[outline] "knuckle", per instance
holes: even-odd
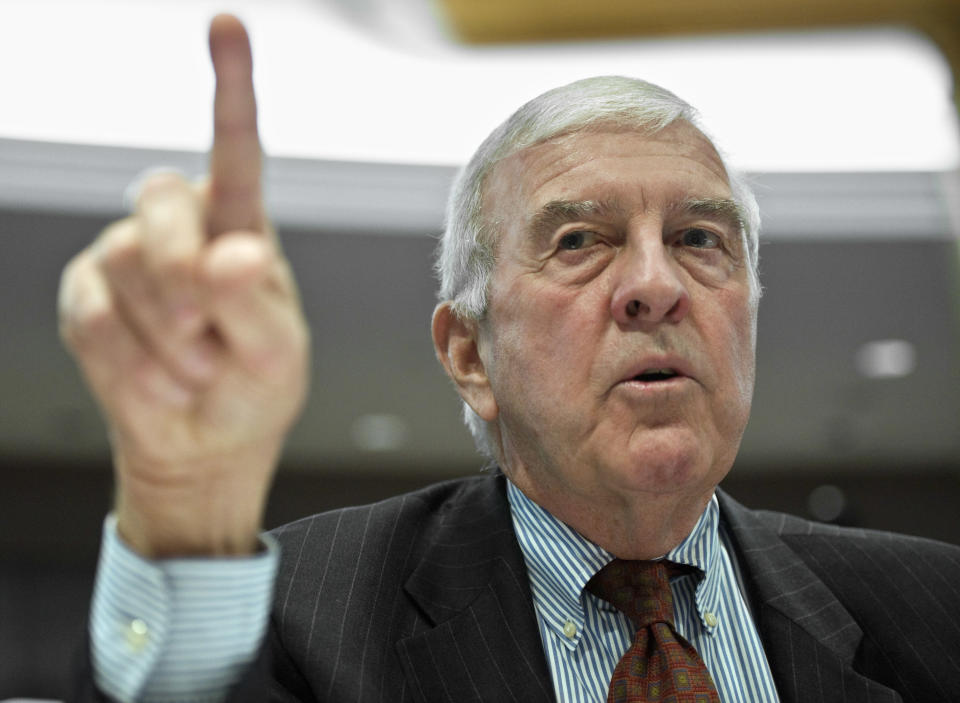
[[[96,248],[101,266],[108,270],[115,270],[129,266],[139,260],[141,253],[141,241],[138,229],[131,220],[123,220],[109,226],[103,233]]]
[[[156,199],[176,195],[190,191],[189,183],[182,173],[170,167],[160,167],[162,168],[149,169],[133,181],[129,187],[132,194],[135,207],[139,209]]]
[[[280,383],[289,374],[290,358],[288,353],[278,344],[266,344],[255,350],[251,357],[251,362],[258,375],[270,383]]]
[[[151,267],[157,276],[163,281],[182,281],[191,277],[194,273],[196,262],[192,253],[181,248],[173,247],[167,247],[155,252],[151,258]]]
[[[310,360],[310,336],[305,325],[297,323],[291,326],[287,333],[278,335],[273,339],[273,343],[266,345],[259,350],[256,359],[257,365],[265,377],[278,384],[286,384],[289,380],[301,377]]]
[[[68,346],[79,353],[86,352],[101,345],[109,336],[110,331],[115,328],[118,321],[116,314],[111,306],[103,304],[88,304],[79,304],[69,307],[61,317],[59,330],[61,337]]]
[[[311,337],[309,329],[304,322],[298,321],[292,336],[292,349],[295,362],[299,365],[304,365],[309,361],[311,350]]]
[[[73,303],[77,286],[78,277],[81,275],[81,269],[86,258],[85,251],[71,258],[65,266],[60,277],[58,291],[58,311],[62,315],[68,310]]]
[[[58,296],[58,330],[61,338],[70,348],[79,351],[89,346],[112,322],[113,311],[109,299],[104,295],[96,270],[92,267],[89,254],[85,251],[74,257],[66,266],[62,274]]]
[[[216,182],[212,183],[208,189],[207,194],[210,200],[217,205],[237,203],[247,206],[258,198],[261,190],[259,180],[252,179],[237,179],[226,185]]]
[[[225,300],[238,295],[243,291],[252,289],[269,276],[273,255],[270,245],[260,237],[235,233],[224,235],[217,240],[205,255],[200,270],[204,280],[209,284],[214,295]]]

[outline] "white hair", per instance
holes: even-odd
[[[563,135],[595,128],[625,128],[652,134],[660,131],[677,121],[684,121],[695,127],[712,142],[701,126],[695,108],[664,88],[642,80],[618,76],[604,76],[585,79],[547,91],[522,106],[486,138],[453,182],[447,206],[445,228],[440,242],[435,268],[440,281],[439,299],[451,303],[453,312],[462,319],[482,320],[486,311],[489,280],[494,266],[497,236],[496,225],[483,211],[482,203],[487,176],[499,162],[524,149]],[[756,199],[744,176],[730,168],[721,156],[734,199],[743,211],[743,234],[748,255],[751,287],[755,297],[759,296],[760,286],[757,272],[760,217]],[[482,455],[496,457],[494,430],[464,402],[464,419]]]

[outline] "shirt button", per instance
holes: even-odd
[[[704,620],[707,626],[712,628],[717,626],[718,622],[718,618],[711,612],[704,612]]]
[[[138,618],[130,621],[125,629],[125,637],[128,647],[135,653],[142,651],[147,644],[149,639],[149,629],[146,623],[142,620]]]
[[[575,637],[577,633],[577,627],[571,620],[567,620],[563,627],[563,633],[567,638],[571,639]]]

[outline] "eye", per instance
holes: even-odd
[[[721,240],[720,236],[708,230],[697,228],[693,228],[684,231],[681,238],[681,243],[685,246],[702,249],[710,249],[717,248],[721,245]]]
[[[596,243],[596,234],[590,231],[576,230],[567,233],[562,236],[558,243],[558,248],[564,250],[579,250]]]

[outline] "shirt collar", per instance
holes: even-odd
[[[694,599],[701,623],[706,630],[711,633],[715,630],[717,623],[716,617],[721,616],[721,590],[723,578],[722,559],[720,555],[719,526],[719,504],[715,493],[714,494],[689,535],[676,547],[668,552],[664,558],[675,563],[688,565],[697,569],[698,582],[695,590]]]
[[[515,532],[523,554],[529,575],[534,605],[545,624],[569,647],[576,647],[585,624],[585,615],[581,595],[586,584],[594,574],[613,559],[613,555],[591,542],[524,495],[512,482],[508,480],[508,498]],[[575,627],[575,634],[572,638],[564,632],[565,626],[570,633],[568,622],[572,622]]]
[[[508,480],[508,496],[514,528],[528,570],[534,604],[545,623],[572,647],[577,645],[585,620],[582,596],[585,585],[601,568],[614,559],[613,555],[587,539],[530,499]],[[705,628],[713,630],[704,620],[706,613],[717,613],[720,601],[721,570],[718,549],[719,505],[714,495],[689,535],[663,557],[671,561],[695,567],[699,581],[695,591],[696,606]],[[576,626],[577,635],[570,637],[565,631],[569,621]]]

